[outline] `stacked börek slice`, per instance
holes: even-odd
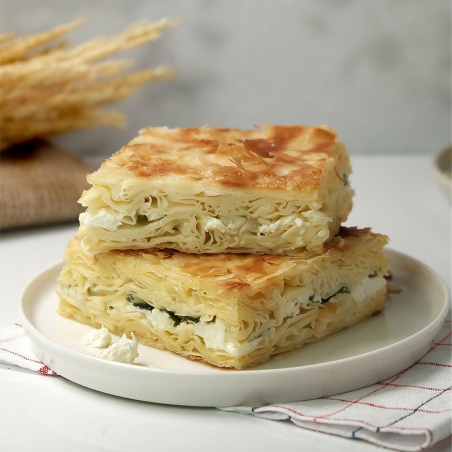
[[[388,237],[363,229],[341,227],[351,210],[353,191],[348,183],[351,169],[345,145],[337,140],[335,131],[327,127],[267,126],[253,130],[194,128],[184,129],[148,128],[103,164],[99,170],[87,177],[93,188],[83,193],[80,202],[87,208],[80,218],[79,234],[67,246],[64,265],[59,280],[60,314],[95,327],[105,326],[113,333],[133,333],[140,342],[168,350],[218,366],[239,369],[265,362],[274,354],[288,351],[354,324],[384,309],[388,263],[382,252]]]

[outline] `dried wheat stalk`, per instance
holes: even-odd
[[[121,33],[110,38],[101,37],[72,48],[68,47],[62,39],[69,32],[82,24],[84,20],[80,19],[69,24],[63,25],[42,33],[24,37],[16,38],[14,33],[0,35],[0,150],[15,144],[39,137],[45,137],[69,131],[106,125],[110,126],[123,127],[125,123],[124,117],[118,112],[99,109],[100,106],[124,99],[145,83],[175,78],[173,71],[167,67],[159,67],[128,74],[123,72],[133,63],[129,61],[101,61],[117,53],[141,45],[159,38],[163,30],[172,26],[177,22],[165,19],[154,23],[141,22],[131,26]]]

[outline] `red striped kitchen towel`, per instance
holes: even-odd
[[[422,359],[397,375],[373,385],[343,394],[308,401],[262,406],[241,406],[222,409],[226,411],[249,414],[266,419],[279,420],[290,420],[297,426],[316,431],[365,440],[380,446],[403,451],[419,451],[427,448],[451,435],[452,405],[451,321],[447,319],[442,328],[435,338],[429,351]]]
[[[267,419],[292,421],[295,426],[350,438],[361,439],[387,448],[404,451],[419,451],[427,448],[451,435],[452,409],[451,391],[452,383],[451,340],[451,321],[447,320],[435,338],[429,351],[422,359],[402,372],[388,379],[371,386],[343,394],[319,399],[300,402],[262,406],[241,406],[221,409],[225,411],[249,414]],[[0,329],[0,361],[40,372],[44,374],[56,374],[36,358],[31,350],[29,341],[19,324]]]
[[[56,375],[56,373],[54,372],[36,358],[31,349],[31,344],[22,327],[18,324],[17,324],[0,329],[0,362],[11,364],[21,367],[40,372],[41,374]]]

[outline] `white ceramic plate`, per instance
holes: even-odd
[[[403,289],[399,295],[389,295],[385,312],[362,323],[322,340],[248,370],[239,371],[220,369],[170,353],[139,344],[139,358],[131,365],[106,361],[93,356],[94,350],[83,346],[83,338],[91,328],[60,316],[56,312],[58,299],[55,293],[57,277],[63,264],[58,263],[36,276],[24,289],[20,298],[19,308],[23,326],[33,345],[33,349],[37,357],[57,373],[74,382],[92,389],[114,395],[138,400],[168,404],[192,406],[213,406],[256,405],[298,401],[347,392],[385,379],[408,367],[419,359],[428,351],[431,341],[441,326],[450,305],[446,286],[432,270],[417,260],[395,251],[386,250],[391,263],[390,270],[394,278],[389,283]]]

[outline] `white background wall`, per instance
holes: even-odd
[[[99,153],[110,155],[135,136],[141,127],[166,125],[174,127],[213,125],[249,128],[254,124],[269,123],[327,124],[337,129],[351,152],[406,152],[429,153],[438,151],[451,142],[451,4],[449,0],[168,0],[0,0],[0,32],[16,31],[23,34],[41,31],[82,16],[87,17],[87,24],[70,35],[72,42],[79,43],[100,35],[113,35],[140,18],[184,17],[184,23],[166,32],[160,41],[126,54],[138,59],[140,68],[169,63],[178,73],[180,81],[148,86],[117,107],[129,117],[126,130],[102,129],[72,134],[58,139],[66,148],[82,154]]]

